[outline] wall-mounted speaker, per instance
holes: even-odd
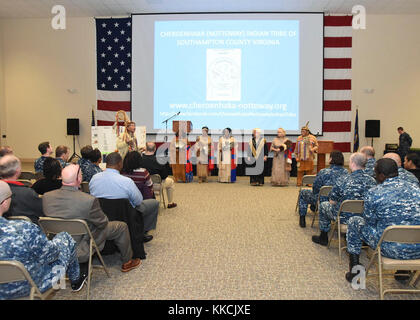
[[[365,137],[370,138],[376,138],[380,137],[380,120],[366,120],[365,123]]]
[[[77,118],[73,118],[75,119],[67,119],[67,135],[79,135],[79,119]]]

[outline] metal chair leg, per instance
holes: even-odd
[[[93,240],[91,237],[90,242],[89,256],[88,267],[88,273],[87,278],[88,276],[87,291],[87,300],[89,300],[90,296],[90,286],[91,282],[92,264],[92,256],[93,252],[92,251],[93,244]]]
[[[96,243],[95,245],[95,250],[97,254],[98,258],[100,261],[108,277],[110,278],[111,276],[103,260],[102,256],[99,251],[100,250],[96,247]]]
[[[313,228],[316,217],[318,213],[318,210],[316,210],[313,215],[311,226]]]
[[[341,228],[340,221],[337,222],[337,228],[338,242],[339,258],[341,262],[342,253],[341,255],[341,252],[342,251],[341,244]]]
[[[330,248],[332,240],[334,236],[336,225],[336,223],[333,223],[332,226],[330,235],[329,240],[327,247],[328,248]]]
[[[382,254],[378,253],[378,267],[379,279],[379,283],[380,299],[383,300],[384,300],[384,296],[382,280],[382,270],[381,259],[381,255]]]

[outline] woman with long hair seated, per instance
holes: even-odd
[[[43,172],[44,178],[37,181],[32,187],[36,193],[43,195],[44,193],[58,189],[60,189],[62,185],[61,174],[62,167],[58,160],[51,157],[47,157],[44,162]]]
[[[142,158],[139,152],[135,151],[131,151],[127,153],[124,159],[123,164],[122,174],[127,177],[131,178],[134,182],[143,196],[143,199],[155,199],[153,188],[153,183],[149,173],[146,168],[142,168],[141,162]]]

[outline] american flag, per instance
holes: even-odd
[[[331,140],[335,142],[335,148],[343,152],[351,152],[351,143],[352,139],[351,132],[351,86],[352,46],[352,15],[331,15],[324,18],[324,103],[323,110],[324,114],[323,121],[323,131],[324,135],[318,140]]]
[[[330,15],[324,17],[324,101],[323,110],[324,114],[323,127],[324,135],[318,140],[331,140],[335,142],[335,148],[344,152],[350,152],[352,139],[351,132],[351,107],[352,21],[352,15]],[[115,120],[115,113],[119,110],[125,110],[130,117],[131,105],[130,97],[131,79],[131,18],[124,18],[120,19],[96,19],[97,42],[97,125],[112,125]]]
[[[115,121],[115,116],[117,111],[121,110],[125,111],[130,118],[131,104],[131,43],[132,37],[131,18],[107,18],[105,19],[96,19],[97,71],[97,125],[101,126],[108,125],[112,125]]]

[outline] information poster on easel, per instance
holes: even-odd
[[[136,129],[135,134],[137,139],[138,147],[139,148],[145,148],[146,146],[146,126],[137,126]]]
[[[117,150],[116,145],[117,137],[115,129],[111,126],[94,126],[91,130],[91,142],[93,149],[98,148],[102,154],[108,154]],[[146,126],[138,126],[135,133],[138,143],[138,147],[145,147],[146,143]],[[120,135],[123,134],[125,129],[124,126],[119,126]]]

